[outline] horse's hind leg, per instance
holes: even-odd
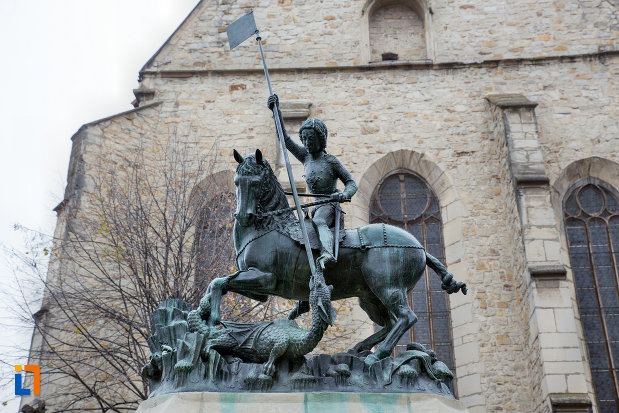
[[[400,339],[413,324],[417,321],[417,317],[409,306],[405,290],[404,289],[386,289],[379,297],[388,310],[390,315],[397,320],[384,340],[379,344],[375,352],[364,360],[366,364],[370,365],[390,355],[393,350]]]
[[[377,344],[383,341],[393,326],[393,321],[390,317],[387,309],[380,301],[377,297],[372,294],[372,295],[359,298],[359,305],[368,315],[372,321],[381,326],[384,326],[377,332],[376,332],[357,344],[352,349],[353,352],[358,353],[367,350],[369,350]]]
[[[352,352],[357,353],[364,351],[369,350],[377,344],[384,340],[390,331],[392,327],[391,325],[386,325],[388,326],[383,327],[377,332],[371,335],[362,341],[358,343],[352,348]]]

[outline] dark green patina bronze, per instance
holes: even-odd
[[[334,314],[329,315],[329,309],[321,309],[320,299],[327,297],[330,291],[318,274],[310,289],[310,302],[312,306],[312,328],[303,331],[293,321],[287,320],[250,324],[223,322],[223,328],[210,327],[206,322],[210,308],[207,295],[202,301],[198,310],[189,311],[189,305],[179,300],[167,300],[153,313],[154,335],[149,338],[148,343],[152,353],[149,362],[142,370],[143,377],[150,380],[150,398],[167,393],[191,391],[230,392],[298,392],[321,391],[376,393],[429,393],[453,397],[449,389],[453,375],[444,363],[437,360],[434,352],[416,343],[409,343],[406,351],[395,357],[388,357],[368,367],[363,361],[365,354],[342,353],[332,355],[298,356],[314,346]],[[285,349],[281,358],[270,359],[274,349]]]
[[[278,99],[277,95],[270,95],[268,102],[268,106],[279,119],[279,123],[282,127],[283,140],[286,150],[290,151],[304,166],[304,175],[309,191],[317,197],[330,197],[333,202],[319,205],[314,207],[311,212],[312,221],[320,241],[321,253],[317,260],[318,265],[324,270],[325,265],[337,262],[338,249],[333,240],[334,236],[329,229],[335,227],[335,239],[339,236],[342,223],[339,203],[349,201],[357,190],[357,185],[352,176],[336,157],[326,152],[328,129],[322,120],[311,118],[304,121],[299,131],[299,136],[303,146],[296,143],[287,135],[281,111],[278,108]],[[336,188],[339,180],[345,185],[345,189],[341,192]]]
[[[208,321],[213,325],[219,322],[221,296],[230,290],[257,300],[265,300],[269,294],[305,302],[309,296],[310,265],[301,250],[297,218],[290,212],[271,215],[267,212],[288,207],[286,196],[268,163],[259,151],[243,157],[235,151],[235,158],[239,163],[235,177],[237,189],[237,209],[235,214],[234,239],[237,255],[238,271],[231,275],[213,280],[207,291],[211,301],[211,313]],[[331,299],[335,300],[359,296],[361,307],[373,321],[384,328],[354,346],[353,351],[359,353],[378,345],[376,351],[364,359],[366,364],[370,365],[388,356],[404,333],[416,322],[417,318],[408,303],[407,290],[412,289],[424,272],[426,264],[441,276],[443,288],[450,294],[460,291],[466,294],[466,285],[455,281],[441,262],[426,252],[414,236],[399,228],[387,225],[375,224],[344,231],[337,262],[323,271],[326,283],[334,287]],[[292,318],[307,309],[298,307],[293,311]]]
[[[167,300],[153,315],[154,335],[147,340],[152,353],[150,362],[143,368],[142,375],[151,381],[151,397],[159,394],[184,391],[229,391],[281,392],[300,391],[388,392],[410,392],[431,393],[453,397],[449,389],[453,375],[443,363],[437,360],[434,352],[416,343],[410,343],[406,351],[393,358],[390,353],[400,338],[417,319],[408,305],[406,293],[417,282],[427,265],[438,273],[447,293],[466,292],[466,285],[455,281],[453,277],[437,259],[428,254],[414,237],[402,229],[382,224],[375,224],[343,231],[336,239],[341,248],[337,263],[312,275],[302,242],[306,238],[317,257],[321,248],[319,239],[308,218],[309,234],[303,236],[297,219],[288,206],[285,193],[260,151],[243,157],[235,151],[235,157],[239,163],[235,179],[237,187],[237,206],[234,238],[239,271],[213,281],[201,301],[198,309],[191,311],[187,304],[178,300]],[[330,301],[355,296],[360,298],[360,305],[382,329],[356,345],[345,354],[307,356],[316,346],[336,316]],[[219,320],[221,296],[230,290],[257,300],[265,300],[270,294],[297,300],[301,303],[289,314],[291,319],[308,310],[312,310],[312,324],[308,330],[301,329],[292,319],[260,323],[235,323]],[[378,348],[373,354],[369,351],[375,344]]]
[[[153,315],[154,335],[147,340],[151,351],[150,361],[143,369],[141,374],[151,382],[151,396],[179,391],[275,391],[417,392],[438,394],[453,397],[449,389],[453,375],[432,351],[416,343],[410,343],[406,351],[394,358],[390,356],[396,344],[417,319],[408,303],[407,291],[413,288],[428,266],[440,275],[443,289],[448,293],[467,292],[466,285],[456,281],[440,261],[426,252],[414,236],[396,227],[378,224],[343,231],[340,203],[349,201],[357,189],[355,181],[338,159],[325,151],[327,140],[327,126],[319,119],[307,119],[299,131],[302,146],[293,142],[285,131],[277,97],[273,94],[256,24],[251,11],[227,29],[231,49],[255,33],[259,45],[270,95],[268,106],[273,111],[276,132],[283,151],[295,207],[288,206],[286,194],[259,150],[243,158],[235,149],[234,156],[239,164],[236,171],[237,209],[235,214],[234,239],[238,272],[212,281],[197,309],[190,312],[188,304],[178,300],[166,300]],[[330,301],[359,296],[360,306],[381,329],[355,346],[345,354],[305,356],[314,349],[336,316]],[[234,323],[220,320],[221,297],[231,290],[262,302],[272,295],[298,300],[288,319],[257,323]],[[320,199],[305,205],[300,204],[288,158],[288,150],[303,163],[309,195]],[[312,325],[306,331],[292,320],[310,309],[312,313]],[[345,184],[344,192],[337,191],[338,180]],[[314,207],[306,218],[302,207]]]

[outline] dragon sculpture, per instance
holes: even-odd
[[[187,319],[190,331],[203,334],[206,338],[204,347],[201,352],[203,359],[207,359],[212,349],[222,354],[235,356],[246,362],[257,363],[263,363],[263,374],[272,378],[275,370],[274,364],[278,359],[283,358],[292,360],[300,358],[312,351],[318,344],[329,325],[333,325],[336,317],[336,313],[331,304],[331,296],[332,286],[327,286],[321,272],[319,272],[310,279],[310,289],[309,302],[311,310],[311,327],[306,330],[299,327],[295,321],[286,319],[278,319],[273,321],[258,323],[241,323],[222,321],[223,328],[219,329],[208,325],[208,317],[210,313],[210,298],[208,294],[201,300],[199,309],[189,312]],[[184,367],[177,364],[176,369]]]

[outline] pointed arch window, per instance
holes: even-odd
[[[370,205],[370,222],[390,224],[404,229],[415,236],[429,253],[444,262],[444,250],[442,236],[442,224],[439,204],[435,193],[422,177],[408,169],[398,169],[385,176],[374,191]],[[438,358],[454,371],[451,330],[448,296],[441,288],[441,278],[427,267],[425,273],[409,294],[409,302],[419,320],[409,331],[409,335],[404,335],[396,347],[396,353],[405,350],[408,342],[415,341],[434,350]]]
[[[566,196],[563,208],[566,233],[580,316],[585,338],[599,412],[619,412],[619,383],[618,378],[619,356],[619,291],[618,287],[619,271],[619,205],[617,191],[609,185],[591,178],[585,182],[577,185]]]

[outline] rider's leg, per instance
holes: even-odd
[[[321,255],[317,261],[323,269],[327,263],[337,262],[333,254],[334,247],[333,235],[329,227],[333,224],[333,208],[329,206],[316,209],[313,219],[314,224],[318,233],[322,248],[321,251]]]

